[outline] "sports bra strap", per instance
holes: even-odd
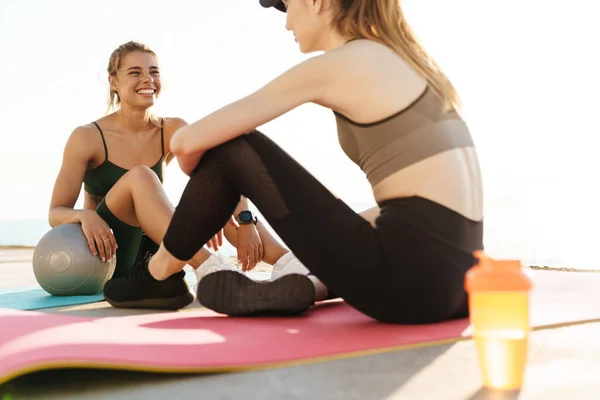
[[[94,121],[93,123],[97,128],[99,131],[100,132],[103,143],[103,144],[105,151],[105,160],[108,160],[108,152],[106,142],[104,137],[103,132],[97,123]]]
[[[161,146],[162,156],[164,156],[165,149],[164,142],[164,118],[161,118]]]

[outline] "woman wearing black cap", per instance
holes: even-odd
[[[355,308],[376,320],[393,323],[430,323],[468,316],[467,298],[463,286],[464,275],[474,262],[473,251],[483,249],[482,184],[476,150],[467,125],[458,113],[460,98],[449,80],[418,43],[405,20],[398,0],[260,0],[261,5],[287,12],[286,28],[293,32],[302,53],[324,52],[291,68],[255,92],[176,132],[170,146],[183,170],[190,178],[158,253],[130,278],[113,281],[114,291],[107,285],[106,296],[116,293],[119,286],[127,285],[130,296],[137,299],[177,296],[183,287],[178,272],[198,249],[219,234],[242,195],[248,197],[301,262],[319,279],[313,280],[303,274],[285,274],[270,282],[255,282],[235,271],[217,271],[203,277],[198,288],[198,299],[204,306],[228,315],[249,315],[265,313],[299,314],[315,303],[315,282],[321,282]],[[341,148],[365,173],[378,206],[359,215],[337,198],[271,140],[254,129],[308,101],[332,109]]]

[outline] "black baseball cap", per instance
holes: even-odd
[[[266,7],[264,8],[274,7],[278,10],[284,12],[285,14],[286,10],[285,6],[281,0],[259,0],[261,6]]]

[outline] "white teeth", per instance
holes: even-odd
[[[142,94],[154,94],[155,91],[152,89],[140,89],[142,90],[138,90],[137,93]]]

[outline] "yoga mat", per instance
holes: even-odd
[[[452,342],[470,337],[469,321],[465,319],[427,325],[395,325],[379,323],[355,310],[339,299],[319,304],[302,316],[286,318],[230,318],[205,309],[194,309],[178,312],[112,317],[86,317],[18,310],[0,309],[0,383],[29,372],[54,368],[102,368],[162,372],[210,372],[242,370],[289,365],[338,358],[386,352],[407,348]],[[600,274],[545,272],[536,276],[531,305],[531,323],[535,328],[565,325],[583,321],[600,319],[600,306],[596,293],[600,283]]]
[[[93,318],[15,310],[0,310],[0,323],[4,328],[0,332],[0,384],[26,372],[61,367],[80,367],[105,368],[167,372],[210,372],[240,370],[294,363],[343,355],[386,351],[424,342],[440,342],[460,336],[469,323],[465,319],[431,326],[397,326],[380,324],[339,301],[319,305],[305,316],[288,318],[228,318],[208,310],[150,314],[124,317]]]
[[[104,301],[104,297],[102,293],[88,296],[53,296],[44,291],[39,285],[22,288],[0,289],[0,308],[4,308],[20,310],[35,310],[75,305],[79,305],[97,302]],[[186,280],[192,289],[196,285],[197,280],[193,272],[188,272],[186,275]],[[255,272],[250,272],[254,279],[261,280],[270,278],[270,273]]]

